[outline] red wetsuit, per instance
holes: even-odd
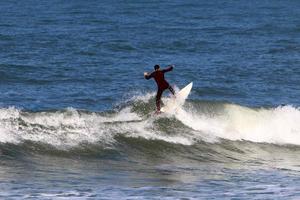
[[[162,94],[165,89],[169,89],[172,93],[174,95],[175,93],[173,89],[165,79],[164,77],[164,73],[167,72],[174,70],[172,66],[162,70],[157,70],[153,72],[149,75],[145,75],[146,80],[147,79],[154,78],[157,84],[158,90],[157,89],[156,101],[157,111],[160,111],[160,107],[161,97]]]

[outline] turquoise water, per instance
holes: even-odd
[[[300,133],[299,87],[300,73],[300,5],[298,1],[152,1],[77,1],[5,1],[0,4],[0,197],[8,199],[118,199],[299,199]],[[172,115],[154,116],[156,84],[153,80],[146,81],[143,77],[143,72],[152,70],[155,63],[164,66],[175,64],[174,70],[166,75],[167,80],[178,90],[193,80],[194,86],[187,102],[178,112]],[[167,91],[164,95],[164,101],[170,96]]]

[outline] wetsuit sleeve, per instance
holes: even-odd
[[[161,71],[165,72],[163,73],[168,72],[173,70],[173,66],[171,66]]]
[[[153,71],[152,73],[144,76],[146,80],[147,79],[148,80],[153,77],[153,73],[154,73]]]

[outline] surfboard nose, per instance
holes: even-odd
[[[174,98],[168,99],[164,106],[161,109],[162,112],[171,113],[177,110],[177,109],[183,105],[189,94],[192,88],[193,84],[193,82],[191,82],[182,89],[177,93],[175,94],[176,98]]]

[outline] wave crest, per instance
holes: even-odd
[[[188,145],[193,145],[203,141],[209,143],[214,143],[220,141],[220,139],[231,140],[242,140],[263,143],[300,145],[300,112],[299,108],[287,105],[274,108],[250,108],[228,103],[195,101],[189,101],[180,109],[175,113],[171,115],[163,114],[158,116],[154,115],[152,109],[154,106],[153,94],[148,94],[142,97],[138,96],[133,98],[118,110],[100,113],[78,110],[71,108],[63,110],[53,111],[33,112],[23,111],[12,107],[0,109],[0,143],[8,143],[17,144],[28,142],[50,145],[58,149],[67,150],[71,148],[78,147],[83,144],[90,144],[101,145],[102,148],[107,149],[113,148],[118,142],[116,138],[119,136],[127,138],[140,138],[144,140],[157,140],[173,144]]]

